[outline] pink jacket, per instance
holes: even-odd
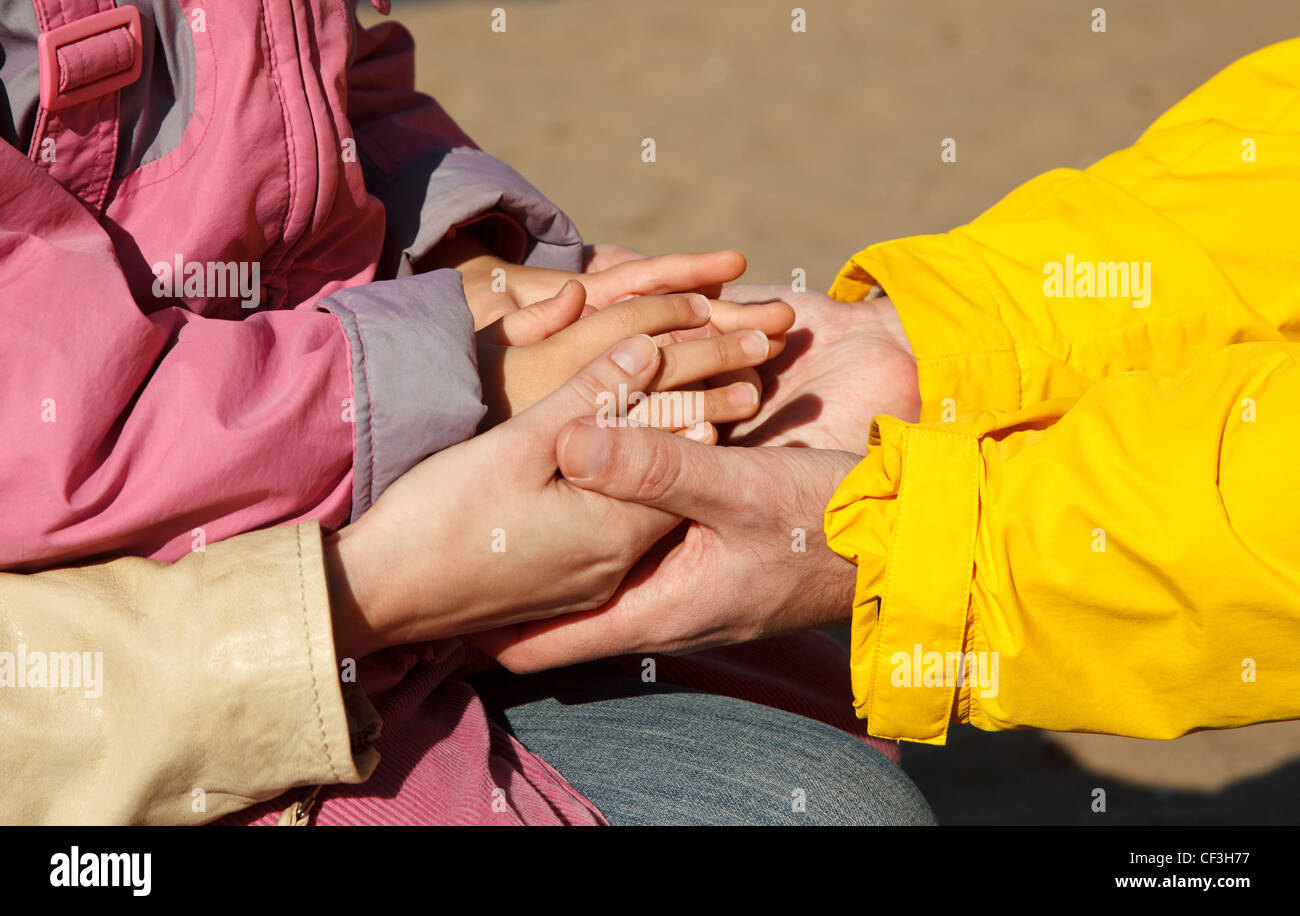
[[[415,273],[412,267],[453,225],[471,223],[503,256],[578,270],[582,243],[570,221],[510,168],[476,148],[433,100],[413,92],[413,42],[399,25],[354,32],[352,2],[276,2],[254,5],[138,0],[139,18],[124,16],[109,0],[40,0],[6,6],[6,41],[0,75],[13,115],[0,148],[0,398],[8,435],[0,463],[0,568],[27,569],[117,553],[174,559],[195,546],[265,525],[315,518],[331,529],[362,512],[390,482],[424,457],[473,433],[482,414],[468,309],[455,271]],[[43,108],[37,79],[43,68],[64,86]],[[77,41],[77,25],[132,20]],[[54,65],[39,60],[37,33],[50,35]],[[87,83],[104,94],[57,108]],[[114,72],[130,78],[134,60],[144,64],[138,77],[114,91]]]

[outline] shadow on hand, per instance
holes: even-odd
[[[790,430],[811,422],[821,415],[823,407],[822,399],[816,395],[808,394],[796,398],[782,407],[756,428],[743,436],[733,437],[732,427],[719,430],[719,444],[730,445],[757,446],[764,445]],[[810,328],[798,328],[786,334],[785,349],[774,359],[758,369],[763,382],[762,401],[767,402],[778,395],[782,387],[781,375],[812,347],[814,335]],[[791,441],[783,444],[790,447],[807,447],[807,442]]]
[[[753,431],[735,441],[727,441],[723,444],[751,446],[761,446],[783,434],[811,422],[821,415],[823,407],[823,400],[815,395],[807,394],[799,397],[784,406]],[[783,442],[783,447],[808,447],[808,443],[798,440]]]

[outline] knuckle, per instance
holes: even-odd
[[[643,288],[650,289],[665,287],[665,261],[661,258],[652,258],[642,262],[641,280]]]
[[[678,451],[669,448],[669,444],[661,434],[653,433],[654,438],[651,445],[647,451],[644,469],[636,486],[634,499],[640,501],[653,501],[661,498],[669,492],[678,478],[681,466]]]
[[[688,294],[672,294],[670,305],[673,319],[684,325],[698,324],[694,311]]]
[[[640,323],[640,309],[635,301],[624,302],[614,305],[610,312],[612,321],[620,333],[626,334],[633,331]]]
[[[662,385],[676,378],[680,361],[676,346],[660,347],[660,367],[657,374],[658,384]]]
[[[607,395],[612,387],[595,370],[588,369],[578,373],[571,378],[569,384],[572,391],[586,403],[595,405],[602,395]]]

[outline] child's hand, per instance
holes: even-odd
[[[746,261],[741,253],[727,250],[704,254],[673,254],[651,257],[610,258],[611,266],[582,273],[512,264],[498,258],[470,236],[464,234],[441,244],[424,262],[424,267],[457,269],[461,272],[467,300],[475,321],[475,330],[483,329],[509,313],[556,296],[568,280],[579,280],[586,287],[587,305],[598,310],[630,296],[661,295],[678,292],[698,292],[713,299],[719,295],[722,284],[735,280],[745,271]]]
[[[782,302],[743,307],[723,302],[712,303],[700,294],[636,297],[578,318],[586,306],[583,285],[570,280],[556,297],[508,314],[478,333],[478,359],[488,413],[482,428],[488,428],[539,401],[568,381],[580,368],[618,341],[638,334],[661,335],[661,362],[646,392],[663,392],[721,377],[715,388],[681,393],[670,402],[653,393],[630,412],[632,418],[668,429],[695,427],[691,437],[711,442],[716,433],[711,424],[748,418],[757,410],[760,391],[750,380],[727,380],[724,374],[758,365],[782,351],[785,331],[794,321],[794,312]],[[627,392],[621,406],[627,406],[636,392]],[[618,403],[618,392],[609,393]]]

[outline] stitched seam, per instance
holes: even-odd
[[[940,435],[953,437],[961,439],[969,439],[974,438],[973,434],[967,432],[951,430],[942,428],[922,425],[910,427],[909,432],[913,429],[922,429],[928,434]]]
[[[973,597],[973,558],[974,546],[978,529],[978,513],[977,522],[972,528],[973,533],[971,541],[972,547],[971,561],[972,567],[971,590],[967,598],[967,612],[966,625],[968,632],[963,634],[963,646],[968,640],[972,651],[981,651],[980,646],[984,647],[983,651],[991,652],[987,638],[983,634],[983,630],[976,614]],[[966,717],[965,721],[969,722],[973,721],[972,713],[976,702],[973,686],[969,692],[965,709]],[[961,687],[958,691],[958,714],[959,720],[962,712],[960,701]]]
[[[73,81],[76,75],[74,72],[77,62],[75,47],[60,48],[56,56],[55,64],[59,71],[58,90],[62,91],[66,89],[69,83]]]
[[[296,526],[297,555],[300,591],[300,607],[301,607],[308,667],[312,682],[313,697],[322,744],[330,771],[336,781],[342,780],[335,766],[326,733],[321,707],[319,686],[313,659],[310,625],[305,594],[305,584],[301,526]]]
[[[370,382],[367,357],[364,337],[361,332],[359,317],[356,312],[337,300],[326,300],[346,312],[351,318],[357,337],[362,370],[362,382],[365,388],[367,409],[366,436],[369,448],[370,479],[369,477],[366,505],[368,509],[375,502],[375,443],[374,438],[375,416],[373,390]],[[354,403],[354,419],[356,407]]]
[[[951,235],[954,246],[965,261],[997,311],[997,319],[1011,340],[1017,363],[1017,408],[1024,407],[1023,388],[1024,371],[1019,352],[1020,344],[1013,334],[1004,317],[1002,304],[984,273],[982,262],[967,250],[968,243],[960,236]]]
[[[102,210],[112,169],[112,157],[116,154],[117,138],[120,118],[119,99],[118,92],[100,98],[99,103],[101,114],[97,127],[98,138],[91,179],[84,184],[87,195],[94,189],[96,215]],[[106,154],[109,158],[107,171],[105,171],[104,161]],[[105,117],[105,113],[111,113],[111,117]]]
[[[38,106],[38,112],[28,156],[48,173],[52,172],[48,164],[41,162],[38,153],[42,140],[49,135],[50,126],[47,109]],[[43,0],[37,0],[33,3],[37,16],[39,30],[45,32],[51,29],[50,18],[47,14]]]
[[[881,655],[886,641],[886,631],[889,618],[884,609],[892,593],[892,584],[897,562],[897,548],[903,529],[904,512],[909,502],[904,499],[904,488],[910,489],[906,472],[912,431],[908,428],[901,444],[900,475],[898,501],[898,513],[895,523],[889,561],[887,565],[886,578],[880,601],[876,631],[878,635],[875,650],[872,654],[871,671],[868,683],[871,694],[868,706],[868,722],[872,718],[879,692],[876,688]]]
[[[303,46],[305,41],[309,46],[313,40],[309,34],[305,39],[296,18],[297,9],[290,9],[293,37],[293,58],[298,76],[302,84],[302,104],[307,114],[314,152],[312,158],[313,189],[308,199],[313,210],[308,214],[299,237],[290,244],[287,235],[288,222],[294,211],[294,206],[303,195],[298,192],[296,183],[290,188],[289,204],[286,208],[281,240],[284,250],[271,270],[284,276],[285,297],[291,304],[295,295],[290,285],[290,279],[297,264],[302,257],[304,244],[313,233],[313,219],[316,215],[316,201],[321,192],[323,178],[321,164],[323,152],[315,138],[318,123],[323,120],[334,126],[331,111],[319,113],[314,110],[308,85],[310,68],[303,67],[303,57],[311,50]],[[299,172],[296,162],[296,144],[288,130],[288,109],[285,108],[286,135],[290,145],[290,158],[296,182]],[[317,82],[323,96],[328,96],[328,91],[318,78]],[[310,21],[303,25],[309,32],[319,23]],[[311,11],[304,10],[304,15],[311,21]],[[341,173],[338,180],[346,185],[346,179]]]
[[[979,462],[978,439],[972,449],[968,449],[966,463],[969,478],[974,484],[971,500],[976,504],[972,507],[968,502],[968,511],[972,511],[974,517],[969,529],[964,560],[955,570],[959,586],[956,594],[965,596],[965,605],[954,631],[955,640],[960,650],[965,648],[965,635],[970,615],[970,596],[971,578],[973,571],[973,558],[978,528],[978,466]],[[938,734],[945,734],[950,727],[951,709],[954,704],[954,695],[949,695],[947,699],[948,712],[945,716],[941,730]],[[954,685],[955,696],[960,696],[961,683]],[[967,667],[963,659],[963,668]]]
[[[930,740],[944,736],[950,727],[951,708],[953,704],[952,694],[947,694],[945,705],[946,709],[938,731],[924,736],[921,740]],[[957,567],[957,575],[964,577],[968,574],[964,571],[970,567],[970,560],[973,555],[974,533],[973,527],[971,535],[968,539],[967,548],[966,563]],[[960,436],[960,434],[940,429],[926,431],[946,435]],[[964,635],[967,609],[963,613],[961,620],[961,631]],[[959,648],[964,648],[964,644],[959,638],[957,643]],[[959,693],[960,684],[952,688]],[[968,459],[966,463],[969,467],[973,463]],[[964,585],[961,591],[965,591]]]
[[[114,58],[115,74],[127,70],[131,62],[131,53],[132,45],[124,29],[119,29],[110,34]]]
[[[898,498],[898,511],[891,548],[891,561],[888,566],[885,585],[880,604],[881,609],[877,627],[879,636],[873,656],[869,688],[872,692],[868,707],[868,722],[878,694],[876,678],[885,641],[887,617],[883,610],[888,598],[892,593],[892,582],[895,565],[892,561],[903,531],[903,513],[910,501],[904,498],[904,488],[910,494],[911,488],[907,471],[914,428],[910,428],[904,437],[902,459],[900,463],[900,482]],[[968,570],[972,569],[977,525],[971,525],[964,562],[955,569],[958,577],[969,578]],[[959,638],[964,635],[970,611],[970,601],[968,587],[964,584],[959,591],[968,593],[960,622]],[[943,429],[925,427],[925,433],[959,438],[969,440],[971,435]],[[978,474],[978,450],[968,451],[965,464],[972,475]],[[927,740],[946,735],[949,725],[947,713],[939,730],[932,734],[921,736],[921,740]],[[952,706],[952,695],[947,698],[948,708]],[[960,684],[953,689],[960,692]],[[979,495],[976,488],[975,499]]]
[[[189,153],[183,160],[176,162],[171,170],[149,181],[141,181],[115,195],[115,199],[129,199],[142,190],[172,178],[186,167],[197,155],[213,123],[219,79],[219,68],[209,32],[195,33],[191,36],[202,34],[208,43],[207,63],[211,68],[212,78],[206,114],[202,121],[202,132],[190,145]],[[195,58],[195,106],[180,143],[175,150],[158,159],[140,166],[133,172],[122,177],[118,183],[119,189],[147,171],[156,171],[155,167],[175,157],[184,149],[190,134],[190,125],[199,117],[198,108],[199,103],[197,79],[199,52],[195,36],[194,52]]]
[[[268,278],[275,280],[277,273],[282,275],[284,286],[283,296],[286,301],[290,296],[288,276],[280,274],[290,253],[287,237],[288,224],[296,206],[298,194],[297,180],[296,145],[290,111],[279,68],[274,61],[274,47],[269,20],[264,0],[261,4],[263,12],[262,19],[263,32],[266,37],[265,58],[274,83],[281,110],[287,154],[285,168],[287,186],[283,213],[280,222],[279,238],[262,257],[274,254],[274,261],[267,264]],[[295,42],[294,50],[295,58],[300,53]],[[290,9],[290,16],[295,13]]]

